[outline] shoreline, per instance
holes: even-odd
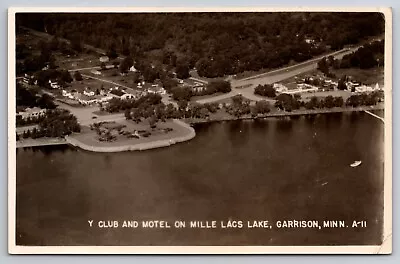
[[[68,136],[65,138],[67,143],[73,146],[78,147],[84,150],[95,152],[113,152],[136,151],[140,151],[153,149],[157,148],[166,147],[193,139],[196,134],[194,128],[189,125],[183,121],[174,119],[173,122],[177,123],[177,124],[182,126],[188,130],[187,135],[167,139],[151,141],[152,142],[138,143],[129,145],[117,146],[94,146],[86,144],[80,141],[75,138]]]
[[[188,134],[184,136],[167,139],[121,146],[105,146],[103,147],[88,145],[72,137],[66,136],[65,139],[57,138],[25,139],[16,142],[16,148],[35,147],[53,145],[63,145],[67,144],[73,146],[78,147],[84,150],[95,152],[112,152],[139,151],[148,150],[157,148],[166,147],[193,139],[196,135],[195,130],[192,126],[196,124],[201,124],[227,121],[248,120],[253,120],[271,118],[277,118],[297,116],[312,115],[335,113],[354,112],[359,112],[371,110],[384,110],[384,105],[382,104],[372,106],[348,107],[326,109],[298,110],[291,112],[285,112],[285,111],[270,113],[260,116],[255,117],[249,116],[243,116],[238,118],[233,116],[230,116],[226,118],[210,119],[181,119],[183,120],[174,119],[173,121],[186,128],[190,131]]]
[[[35,147],[45,146],[58,145],[63,145],[68,144],[66,140],[62,138],[42,138],[38,139],[26,139],[20,140],[16,142],[16,148]]]
[[[184,120],[191,125],[207,123],[220,122],[226,121],[245,120],[253,120],[271,118],[277,118],[297,116],[312,115],[325,114],[334,113],[355,112],[359,112],[371,110],[384,110],[384,104],[380,105],[370,106],[350,107],[346,107],[326,109],[316,109],[296,110],[292,112],[288,112],[284,111],[269,113],[253,117],[250,115],[239,117],[230,116],[226,118],[210,119],[196,119],[188,118]]]

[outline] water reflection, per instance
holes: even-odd
[[[367,115],[360,115],[354,123],[341,115],[315,115],[307,118],[277,120],[273,118],[246,122],[238,121],[196,125],[196,137],[187,143],[177,144],[172,147],[140,152],[108,153],[94,153],[67,147],[64,151],[56,150],[45,153],[31,149],[17,152],[17,243],[32,245],[233,245],[316,245],[379,244],[381,237],[382,203],[382,159],[380,151],[376,151],[383,141],[383,131],[381,122]],[[277,230],[213,230],[187,229],[178,231],[105,229],[88,230],[87,220],[138,219],[226,220],[233,217],[253,220],[274,219],[315,219],[326,217],[333,219],[366,219],[370,228],[361,230],[351,229],[334,229],[325,231],[304,229]],[[355,169],[348,167],[356,158],[364,161],[362,165]]]

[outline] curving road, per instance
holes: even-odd
[[[275,83],[293,77],[297,75],[317,69],[317,65],[318,61],[325,57],[332,56],[336,59],[341,59],[342,57],[355,51],[363,45],[358,46],[353,48],[349,48],[343,49],[339,51],[334,52],[294,65],[282,68],[265,73],[253,76],[246,78],[236,80],[232,79],[231,82],[232,87],[232,91],[229,93],[217,96],[199,100],[196,101],[201,104],[214,102],[229,98],[239,94],[248,99],[254,101],[266,100],[269,101],[273,101],[275,100],[262,97],[258,96],[254,94],[254,89],[257,85],[262,84],[262,85]],[[372,41],[381,39],[377,38]],[[243,87],[245,88],[238,88]]]

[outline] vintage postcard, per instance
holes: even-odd
[[[8,62],[9,244],[10,254],[296,254],[391,254],[392,248],[392,16],[390,8],[86,8],[10,8],[8,20]]]

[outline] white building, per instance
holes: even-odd
[[[34,108],[26,108],[25,111],[22,112],[18,112],[17,115],[18,117],[18,115],[22,117],[22,119],[35,118],[45,115],[46,111],[46,109],[42,109],[37,107],[32,107]]]
[[[123,100],[134,99],[137,97],[135,95],[128,93],[123,94],[120,98]]]
[[[95,95],[95,92],[87,89],[85,89],[83,93],[85,95],[90,97]]]
[[[100,62],[104,62],[104,63],[109,61],[109,57],[107,56],[102,56],[99,58]]]
[[[56,82],[58,81],[54,81],[54,82],[50,80],[49,81],[50,87],[54,89],[56,89],[60,88],[60,85]]]
[[[282,84],[278,83],[274,83],[273,86],[273,87],[276,91],[276,92],[280,93],[284,93],[289,90],[288,89],[288,88]]]
[[[375,91],[373,90],[375,89],[370,86],[363,85],[355,87],[355,91],[360,93],[365,92],[370,92]]]

